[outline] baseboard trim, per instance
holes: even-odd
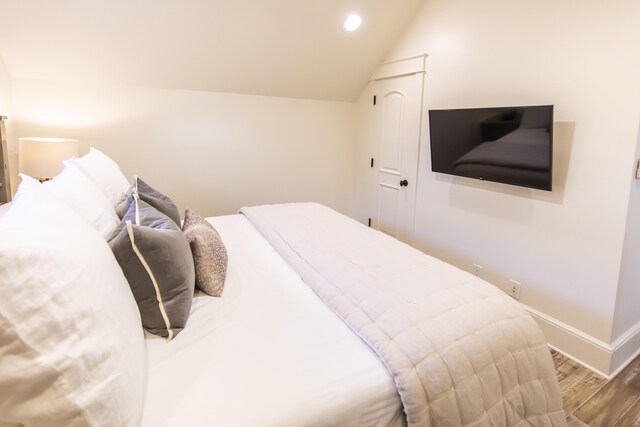
[[[611,344],[606,343],[579,330],[559,320],[528,306],[524,305],[525,309],[532,315],[542,330],[550,346],[575,361],[609,379],[614,377],[640,354],[640,321]]]
[[[570,358],[601,375],[610,379],[610,367],[612,350],[610,345],[579,330],[563,322],[533,308],[525,305],[524,307],[532,316],[537,322],[550,345],[554,348]]]
[[[611,364],[612,368],[612,372],[611,376],[614,377],[640,354],[640,322],[638,322],[620,337],[613,342],[612,347],[612,360]]]
[[[614,377],[609,375],[608,375],[595,368],[576,358],[571,354],[568,353],[561,348],[559,348],[554,345],[549,343],[548,346],[554,350],[560,353],[567,358],[583,366],[608,380]]]

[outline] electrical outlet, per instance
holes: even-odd
[[[481,270],[482,272],[483,267],[477,264],[473,264],[474,269],[473,270],[473,274],[476,276],[480,276]]]
[[[518,300],[520,299],[521,289],[521,283],[518,282],[514,280],[510,280],[509,283],[509,288],[507,293],[513,298]]]

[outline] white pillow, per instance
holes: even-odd
[[[88,154],[80,158],[66,160],[63,164],[75,164],[101,189],[113,207],[119,203],[122,196],[129,188],[129,183],[117,164],[113,160],[103,153],[95,148],[91,148]]]
[[[99,188],[74,164],[67,164],[62,172],[51,180],[42,183],[47,192],[63,202],[98,231],[105,239],[109,237],[120,221],[114,208]],[[34,179],[20,173],[22,180],[29,179]]]
[[[0,205],[0,219],[8,211],[11,205],[11,202],[10,202]]]
[[[27,180],[21,184],[10,209],[0,222],[0,363],[0,424],[56,427],[97,425],[138,426],[140,421],[146,388],[146,367],[144,339],[139,312],[126,280],[106,241],[91,227],[66,206],[48,194],[40,184]]]

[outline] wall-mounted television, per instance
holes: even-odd
[[[431,156],[432,170],[435,172],[551,191],[552,185],[553,105],[531,106],[430,110],[429,117]]]

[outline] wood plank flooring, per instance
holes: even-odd
[[[640,356],[636,359],[611,381],[607,380],[558,352],[551,350],[563,398],[565,412],[567,416],[567,423],[569,427],[640,427]]]

